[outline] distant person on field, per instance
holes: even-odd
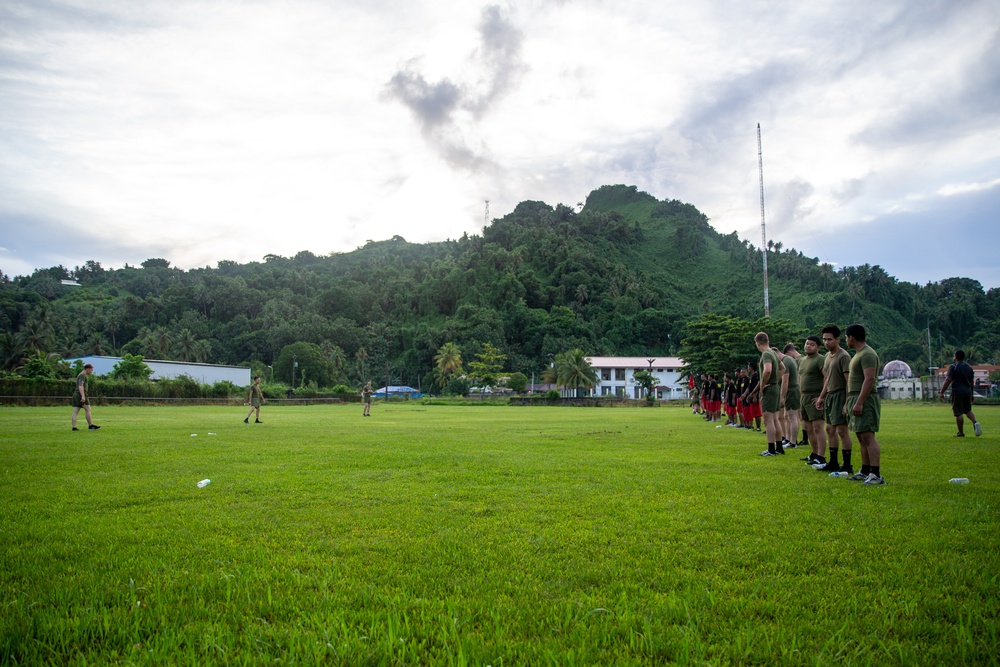
[[[366,383],[362,391],[363,403],[364,403],[363,416],[367,417],[370,416],[371,402],[373,391],[371,386],[371,382],[369,379]]]
[[[762,414],[767,441],[767,450],[762,452],[762,456],[775,456],[784,454],[778,422],[778,413],[780,405],[780,389],[781,365],[775,352],[771,349],[768,335],[764,332],[759,332],[754,339],[755,344],[761,355],[758,365],[760,407]]]
[[[84,365],[83,370],[77,377],[76,382],[76,387],[72,397],[73,414],[71,420],[72,431],[79,431],[76,425],[79,411],[82,407],[85,412],[85,416],[89,430],[97,430],[101,426],[94,425],[92,419],[91,406],[87,394],[88,380],[93,371],[93,365],[88,363]]]
[[[248,401],[249,405],[251,405],[251,409],[248,413],[247,417],[244,419],[244,423],[249,423],[249,416],[256,412],[255,423],[262,423],[259,418],[261,405],[267,402],[262,393],[260,386],[261,379],[260,376],[254,376],[252,385],[250,387]]]
[[[866,343],[866,331],[861,324],[851,324],[845,330],[847,345],[856,352],[850,363],[848,384],[847,411],[849,415],[849,429],[855,433],[861,447],[862,463],[861,471],[848,478],[854,481],[862,481],[866,485],[884,485],[885,481],[880,473],[880,446],[876,437],[880,423],[880,400],[876,388],[876,382],[879,360],[877,353]]]
[[[972,421],[975,435],[982,436],[982,428],[971,409],[974,401],[973,386],[974,371],[970,365],[965,362],[965,354],[963,350],[956,350],[954,354],[954,363],[949,367],[946,380],[940,391],[940,399],[944,400],[946,390],[950,386],[952,390],[951,399],[953,413],[955,417],[958,430],[954,437],[965,437],[964,430],[964,415]]]
[[[851,360],[850,354],[840,346],[841,329],[835,325],[830,325],[822,329],[822,341],[828,351],[824,363],[824,385],[815,402],[816,408],[823,409],[828,443],[829,459],[823,466],[814,468],[826,472],[840,472],[842,468],[838,461],[838,451],[842,453],[845,469],[853,473],[851,462],[852,442],[848,427],[848,418],[846,408],[846,392]]]

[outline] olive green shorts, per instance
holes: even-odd
[[[761,393],[760,406],[762,412],[766,412],[777,413],[780,407],[780,388],[777,384],[766,387]]]
[[[818,396],[818,394],[802,394],[801,399],[800,417],[804,421],[823,421],[823,411],[815,407],[815,401]]]
[[[801,401],[801,395],[799,387],[789,387],[786,392],[785,402],[784,406],[786,410],[791,410],[795,411],[799,410]]]
[[[876,392],[871,392],[866,399],[863,406],[861,415],[855,416],[852,411],[860,394],[849,394],[847,400],[847,408],[849,419],[849,430],[854,433],[873,432],[878,432],[880,423],[880,400]]]
[[[842,391],[836,391],[827,394],[824,403],[824,415],[826,423],[832,425],[848,424],[847,416],[843,413],[846,400],[846,392]]]

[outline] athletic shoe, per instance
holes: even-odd
[[[257,424],[263,423],[263,422],[259,420],[255,420],[255,423],[259,423]]]
[[[845,472],[849,475],[850,475],[854,474],[854,470],[852,466],[850,465],[844,465],[840,467],[840,472]]]
[[[248,418],[247,418],[243,420],[245,424],[249,424],[249,422]]]
[[[868,476],[863,482],[864,485],[885,485],[886,483],[883,477],[875,475],[873,473],[868,475]]]
[[[813,459],[813,461],[806,463],[811,467],[817,470],[826,465],[826,460],[822,458],[817,459]]]
[[[863,481],[868,478],[868,474],[858,472],[848,477],[848,481]]]
[[[965,434],[963,433],[957,433],[952,437],[965,437]]]
[[[72,431],[79,431],[79,428],[76,427],[72,427]]]
[[[100,426],[91,424],[88,427],[89,430],[96,430],[100,428]]]
[[[810,462],[814,460],[814,457],[811,453],[810,456],[801,458],[798,460],[803,461]]]
[[[784,455],[787,453],[782,449],[777,449],[776,453],[779,455]]]
[[[814,466],[814,468],[822,472],[839,472],[841,469],[840,465],[828,462],[818,467]]]
[[[778,455],[774,452],[768,451],[766,450],[760,454],[760,456],[767,457],[774,457]]]
[[[979,422],[974,422],[974,431],[976,436],[978,437],[982,435],[982,428]]]

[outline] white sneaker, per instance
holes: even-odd
[[[982,429],[981,425],[978,421],[974,423],[974,430],[975,434],[977,437],[982,435]]]
[[[777,454],[766,450],[760,454],[760,456],[769,457],[777,456]]]
[[[874,473],[870,473],[863,483],[865,485],[885,485],[886,483],[883,477],[875,475]]]

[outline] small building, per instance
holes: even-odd
[[[892,400],[923,400],[925,392],[923,383],[919,377],[915,377],[909,365],[901,360],[892,360],[885,365],[878,383],[878,393],[881,398]]]
[[[586,357],[597,373],[598,382],[590,393],[590,396],[641,399],[645,397],[645,393],[641,386],[635,382],[634,374],[639,371],[649,371],[659,380],[654,390],[658,400],[682,399],[688,396],[688,384],[681,382],[681,371],[684,366],[683,360],[677,357]]]
[[[230,366],[201,363],[144,359],[143,362],[152,369],[151,380],[172,379],[182,376],[188,376],[200,384],[212,385],[218,382],[227,381],[242,388],[251,385],[251,369],[247,367]],[[96,375],[108,375],[123,358],[104,356],[85,356],[64,360],[71,364],[78,359],[85,364],[92,364]]]

